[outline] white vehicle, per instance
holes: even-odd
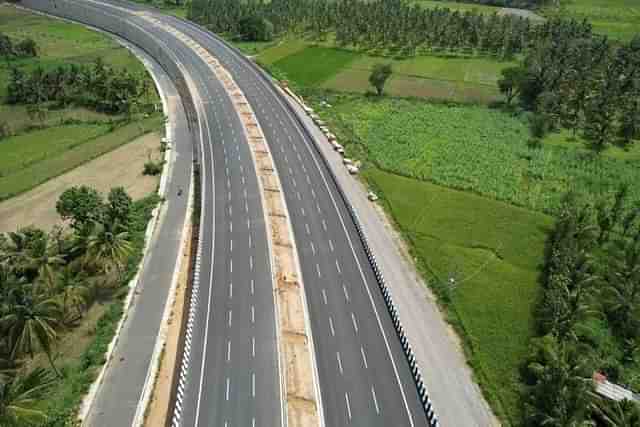
[[[343,161],[344,165],[350,166],[348,165],[353,165],[353,161],[352,160],[348,158],[344,158]]]
[[[374,192],[370,191],[369,191],[367,195],[368,199],[373,202],[377,201],[379,199],[377,195]]]
[[[352,174],[356,174],[359,172],[359,168],[358,167],[351,164],[348,164],[346,167],[349,173]]]

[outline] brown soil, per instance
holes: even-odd
[[[164,426],[168,415],[169,401],[171,397],[171,389],[174,377],[179,371],[174,370],[175,365],[178,354],[178,344],[181,322],[185,301],[185,292],[188,280],[191,249],[191,237],[192,231],[190,228],[185,238],[187,239],[181,264],[181,268],[176,289],[176,296],[168,322],[167,337],[161,359],[160,366],[150,401],[147,410],[144,426],[151,427]]]
[[[112,187],[123,186],[134,199],[138,199],[147,195],[154,191],[160,181],[158,177],[146,176],[142,175],[144,164],[148,159],[150,154],[155,161],[160,158],[160,136],[156,133],[149,133],[119,148],[58,177],[52,179],[30,191],[0,203],[0,233],[14,231],[20,227],[32,225],[47,229],[61,222],[55,209],[55,203],[62,192],[74,185],[88,185],[104,193],[108,192]]]
[[[93,341],[95,334],[95,330],[97,323],[109,307],[111,301],[93,303],[81,320],[78,326],[70,328],[63,332],[58,332],[59,338],[54,348],[52,353],[55,365],[59,367],[63,366],[69,362],[76,362],[89,345]],[[26,367],[27,370],[37,367],[48,367],[49,363],[45,354],[40,352],[31,360],[27,360]]]

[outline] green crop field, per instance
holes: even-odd
[[[640,3],[636,0],[561,0],[561,8],[547,8],[543,10],[544,15],[549,16],[555,16],[572,17],[579,20],[586,19],[592,23],[596,32],[603,34],[615,39],[624,40],[630,40],[636,35],[640,34]]]
[[[163,121],[162,117],[156,115],[142,121],[128,124],[110,131],[108,124],[76,124],[51,127],[4,139],[0,144],[0,201],[29,190],[48,180],[118,147],[145,133],[158,129]]]
[[[458,10],[463,12],[470,11],[476,11],[480,13],[486,13],[490,14],[499,12],[502,8],[493,6],[476,4],[470,4],[452,1],[421,0],[413,0],[411,3],[419,5],[426,8],[448,8],[452,10]]]
[[[34,119],[28,115],[26,105],[10,105],[2,103],[0,107],[0,121],[7,123],[14,136],[2,139],[0,143],[0,200],[16,195],[117,147],[152,129],[158,128],[162,119],[156,116],[124,126],[113,126],[109,123],[123,119],[119,116],[102,114],[88,109],[72,106],[47,110],[45,118],[37,121],[38,127],[34,128]],[[132,54],[107,36],[87,29],[82,26],[31,13],[6,5],[0,5],[0,31],[15,41],[30,38],[36,42],[38,49],[38,57],[13,59],[0,62],[0,100],[5,97],[10,66],[16,66],[28,71],[39,66],[47,69],[72,63],[87,64],[100,57],[108,65],[145,75],[153,88],[151,80],[141,62]],[[159,102],[154,92],[152,101]]]
[[[38,57],[17,59],[0,62],[0,102],[4,100],[9,73],[9,67],[14,65],[28,71],[40,65],[45,70],[70,63],[87,64],[100,57],[107,65],[126,69],[131,72],[147,75],[144,65],[130,52],[107,36],[87,29],[82,26],[31,13],[6,5],[0,5],[0,31],[16,41],[28,38],[34,39],[38,47]],[[0,120],[6,120],[14,132],[22,132],[22,124],[32,122],[23,106],[11,106],[0,104]],[[55,118],[71,118],[76,119],[86,117],[91,120],[100,119],[105,116],[77,108],[51,111],[48,120]],[[153,87],[150,77],[147,77]]]
[[[640,170],[636,163],[640,152],[637,147],[631,152],[613,149],[597,154],[574,143],[562,142],[562,136],[553,135],[540,147],[529,147],[529,130],[525,121],[500,111],[476,106],[455,106],[428,104],[423,102],[388,98],[377,100],[355,96],[326,94],[312,99],[314,103],[322,97],[328,99],[332,107],[318,110],[350,151],[383,169],[450,187],[470,191],[538,211],[554,213],[563,195],[570,190],[580,190],[594,196],[615,191],[622,182],[631,185],[632,199],[640,199],[640,189],[636,184],[640,179]]]
[[[319,87],[338,91],[362,94],[372,90],[368,80],[372,68],[376,63],[387,62],[392,64],[394,72],[385,90],[391,96],[429,98],[461,102],[488,103],[500,98],[496,83],[502,69],[514,64],[510,62],[498,61],[490,58],[458,56],[443,57],[439,56],[420,56],[401,59],[375,56],[363,53],[322,46],[314,46],[301,40],[291,40],[285,39],[274,46],[260,51],[257,58],[259,62],[284,72],[288,78],[301,86],[310,87]]]
[[[29,68],[39,65],[46,69],[70,62],[79,63],[90,63],[100,56],[107,65],[126,68],[131,72],[146,73],[144,66],[126,49],[105,35],[89,30],[82,26],[61,21],[34,14],[5,5],[0,5],[0,28],[3,33],[17,40],[31,38],[36,41],[39,49],[39,57],[11,61],[13,65]],[[4,60],[0,65],[0,86],[4,92],[8,67]]]
[[[519,419],[519,367],[527,353],[529,340],[534,335],[532,311],[539,292],[537,281],[547,235],[553,225],[550,217],[472,194],[448,189],[432,184],[370,168],[365,170],[364,177],[381,196],[386,206],[409,243],[419,266],[432,286],[454,277],[458,285],[451,291],[450,317],[464,338],[469,359],[485,392],[502,415],[511,420]]]
[[[287,76],[299,84],[306,87],[313,87],[322,83],[334,75],[339,71],[347,67],[358,55],[351,51],[320,47],[308,47],[304,49],[280,59],[273,63],[274,66],[285,72]]]

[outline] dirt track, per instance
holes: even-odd
[[[123,186],[134,199],[138,199],[151,193],[158,185],[159,177],[142,176],[143,167],[150,154],[155,160],[159,159],[160,136],[154,132],[140,137],[133,141],[56,178],[50,180],[30,191],[0,203],[0,232],[14,231],[18,228],[29,225],[35,225],[44,229],[49,229],[60,221],[55,208],[55,204],[60,194],[66,189],[74,185],[88,185],[95,188],[99,191],[105,193],[115,186]]]

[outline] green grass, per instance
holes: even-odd
[[[46,126],[55,126],[68,121],[93,123],[98,122],[108,122],[122,118],[120,117],[98,112],[82,107],[67,107],[69,108],[49,110],[46,115],[42,123],[37,123]],[[33,126],[34,122],[29,115],[25,105],[16,105],[0,104],[0,121],[6,121],[11,129],[12,135],[17,135],[29,130]]]
[[[130,123],[116,128],[111,132],[107,124],[77,124],[52,127],[5,139],[0,144],[0,201],[29,190],[42,183],[122,145],[145,133],[159,128],[163,120],[161,116],[154,116],[139,122]]]
[[[469,360],[483,389],[498,413],[512,421],[519,419],[519,367],[527,353],[529,340],[534,335],[534,321],[532,311],[539,294],[538,277],[546,239],[552,225],[551,217],[471,194],[448,189],[429,183],[403,177],[373,168],[367,168],[363,175],[381,196],[386,206],[409,243],[419,268],[433,287],[443,295],[443,289],[438,284],[454,276],[458,284],[451,293],[450,318],[463,337]]]
[[[0,120],[7,122],[14,136],[0,140],[0,200],[22,193],[45,181],[115,148],[150,130],[158,127],[162,119],[157,116],[124,126],[116,127],[107,122],[120,120],[120,116],[111,116],[76,107],[49,110],[45,120],[38,124],[46,129],[32,130],[33,121],[27,113],[26,106],[0,104]],[[104,34],[91,31],[80,25],[73,24],[31,13],[6,5],[0,5],[0,29],[16,41],[28,38],[35,39],[40,55],[36,58],[12,59],[11,64],[27,70],[40,66],[47,69],[72,63],[87,64],[100,57],[108,65],[145,75],[152,87],[154,86],[143,65],[134,55]],[[9,66],[4,60],[0,65],[0,99],[5,97]],[[149,102],[158,102],[156,93]]]
[[[127,260],[125,273],[119,288],[107,295],[108,308],[98,321],[88,326],[93,326],[93,338],[89,345],[84,348],[79,359],[64,359],[56,362],[63,367],[63,378],[55,383],[52,389],[47,391],[47,398],[38,403],[38,408],[42,409],[48,416],[48,420],[40,427],[65,427],[76,425],[77,410],[84,395],[88,390],[105,361],[105,354],[116,331],[117,325],[123,314],[123,305],[122,300],[128,289],[125,285],[134,277],[143,255],[145,232],[153,210],[159,203],[159,196],[155,193],[133,203],[129,231],[132,250]]]
[[[564,194],[571,189],[580,190],[595,197],[614,191],[622,183],[630,184],[632,200],[640,200],[640,169],[636,165],[637,149],[629,153],[614,149],[598,154],[569,143],[561,144],[551,141],[538,148],[528,146],[529,131],[525,120],[499,111],[477,106],[443,105],[432,104],[411,100],[366,98],[355,96],[325,94],[333,108],[317,108],[321,115],[326,118],[351,155],[363,158],[383,169],[453,188],[470,191],[513,204],[548,213],[555,212]],[[312,102],[317,104],[321,97],[312,97]]]
[[[410,3],[419,5],[425,8],[446,8],[463,12],[470,11],[475,11],[482,13],[490,14],[499,12],[502,8],[494,6],[486,5],[462,3],[453,1],[418,0],[414,0]]]
[[[321,47],[307,47],[307,48],[287,56],[273,63],[274,66],[285,72],[287,76],[301,86],[310,87],[316,86],[327,80],[346,67],[359,56],[355,53],[350,51]]]
[[[250,56],[254,56],[269,48],[274,46],[278,42],[249,42],[241,41],[227,40],[232,44],[239,49],[245,54]]]
[[[588,19],[593,25],[596,32],[606,35],[614,39],[623,40],[630,40],[636,35],[640,34],[640,3],[636,0],[561,0],[561,8],[547,8],[542,11],[547,16],[555,16],[572,17],[579,20]]]
[[[407,58],[392,58],[316,45],[300,40],[285,39],[274,46],[263,50],[258,55],[258,61],[270,67],[274,66],[286,74],[288,78],[301,86],[312,87],[319,87],[338,91],[362,94],[372,90],[368,80],[372,67],[377,63],[383,62],[392,64],[394,72],[387,85],[386,91],[389,95],[403,97],[418,97],[470,103],[488,103],[501,98],[496,83],[503,68],[514,65],[510,62],[497,61],[491,58],[459,55],[451,56],[419,56]]]
[[[39,56],[35,58],[25,58],[11,61],[11,65],[18,66],[27,71],[41,65],[45,70],[71,63],[86,64],[101,58],[109,66],[126,69],[131,72],[147,76],[153,88],[153,83],[144,66],[131,52],[114,41],[106,35],[92,31],[80,25],[70,23],[27,12],[7,5],[0,5],[0,27],[3,33],[15,40],[31,38],[37,42]],[[6,86],[9,73],[9,66],[3,60],[0,64],[0,98],[4,98],[6,94]]]
[[[486,103],[499,99],[500,95],[496,85],[501,70],[513,64],[509,62],[500,62],[488,58],[456,56],[449,57],[427,56],[421,56],[403,59],[391,59],[362,55],[356,60],[349,67],[324,84],[324,88],[348,92],[364,93],[371,90],[367,79],[375,63],[388,62],[392,64],[394,72],[386,88],[386,92],[392,96],[440,99],[462,102],[473,102]]]
[[[301,51],[308,47],[308,43],[300,39],[282,39],[276,43],[273,47],[261,51],[258,58],[263,63],[270,65],[274,64],[276,62]]]

